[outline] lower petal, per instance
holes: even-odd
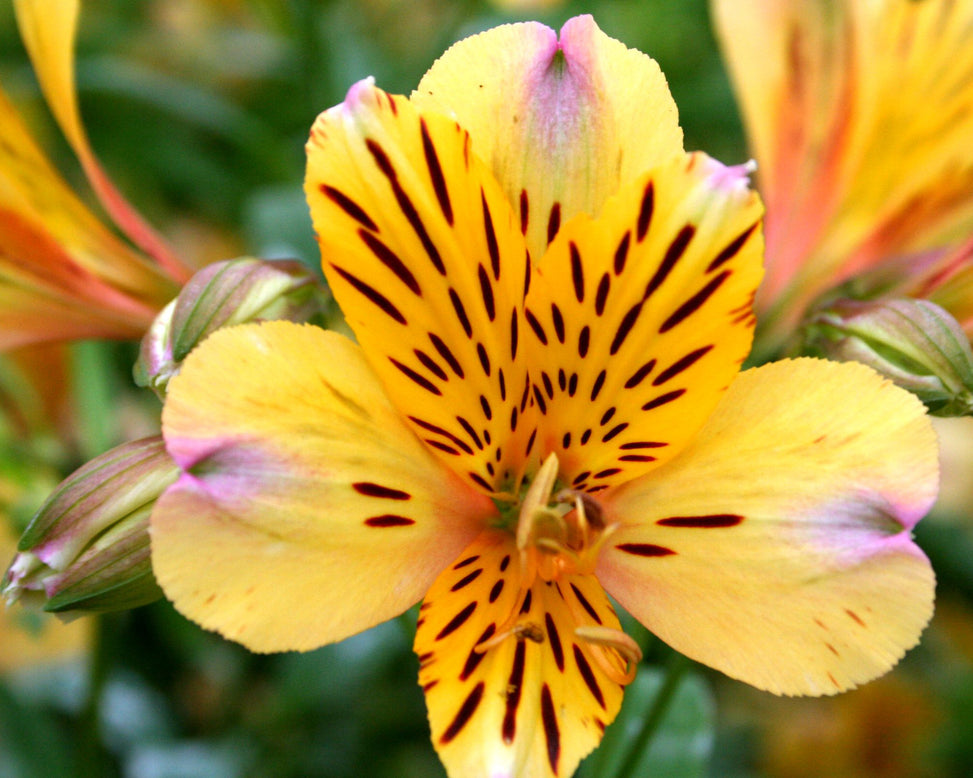
[[[803,359],[772,364],[742,373],[690,448],[666,466],[605,495],[605,522],[619,525],[599,563],[598,577],[617,600],[657,635],[687,655],[760,688],[782,694],[829,694],[850,688],[887,672],[918,639],[933,610],[934,577],[930,564],[908,532],[936,500],[938,472],[935,436],[919,402],[860,364]]]
[[[181,373],[172,380],[162,421],[168,450],[185,472],[160,499],[151,520],[153,571],[168,596],[184,615],[256,651],[305,650],[336,641],[401,613],[420,599],[440,571],[453,560],[495,508],[434,459],[391,407],[358,347],[341,335],[285,321],[218,330],[188,356]]]
[[[570,776],[582,758],[600,742],[605,728],[618,713],[624,688],[617,678],[624,671],[617,656],[594,638],[621,628],[603,589],[592,576],[566,576],[548,584],[537,577],[530,585],[531,573],[523,566],[512,536],[488,530],[477,539],[437,579],[421,607],[415,646],[420,662],[420,683],[425,690],[433,742],[451,777]]]

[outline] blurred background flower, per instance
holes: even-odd
[[[350,83],[370,74],[388,91],[408,94],[449,43],[486,27],[529,16],[557,28],[572,14],[592,13],[604,32],[658,59],[679,108],[687,149],[702,149],[726,163],[746,162],[752,152],[767,179],[793,183],[757,145],[750,153],[714,37],[706,0],[569,0],[541,3],[476,0],[106,0],[84,5],[75,47],[78,111],[103,172],[165,240],[187,271],[238,255],[296,258],[316,273],[317,252],[303,195],[304,143],[316,114],[341,100]],[[0,676],[0,775],[28,778],[38,775],[212,776],[443,776],[431,747],[411,642],[414,625],[389,624],[311,654],[253,655],[197,628],[162,603],[88,622],[89,661],[35,665]],[[55,485],[85,461],[119,444],[158,432],[158,400],[130,382],[140,334],[186,279],[117,229],[85,174],[83,157],[53,121],[8,3],[0,6],[0,85],[6,97],[0,136],[22,129],[43,161],[31,176],[68,216],[52,222],[9,207],[31,230],[0,230],[0,268],[19,280],[16,294],[0,300],[0,336],[6,349],[50,339],[110,336],[124,339],[16,349],[0,357],[0,482],[14,508],[4,514],[19,532]],[[973,773],[973,501],[972,427],[964,420],[946,420],[945,493],[936,516],[919,524],[918,537],[939,575],[938,612],[922,643],[893,674],[856,692],[824,700],[780,700],[691,667],[685,672],[645,759],[653,774],[672,776],[966,776]],[[871,245],[870,258],[905,257],[896,292],[932,298],[971,330],[969,247],[959,232],[913,220],[909,240]],[[669,650],[626,623],[646,649],[646,661],[607,740],[629,737],[666,682],[658,668],[672,659]],[[958,95],[969,78],[966,48],[950,59],[948,34],[925,51],[932,96]],[[84,267],[84,284],[63,273],[28,273],[12,261],[27,246],[56,267]],[[959,150],[973,148],[968,125],[928,119],[928,137],[950,136]],[[24,200],[24,167],[0,161],[1,196]],[[611,777],[619,764],[598,753],[581,766],[581,776]],[[742,12],[729,46],[741,47],[773,19],[744,24]],[[862,241],[860,233],[841,230],[846,248],[819,251],[843,263]],[[969,3],[899,2],[934,15]],[[806,305],[842,277],[826,275],[823,286],[800,287]],[[802,50],[824,22],[800,24]],[[884,176],[906,167],[894,155],[878,167]],[[913,272],[916,255],[927,259],[919,282]],[[846,60],[824,61],[837,79]],[[748,44],[758,53],[784,36]],[[783,230],[778,251],[794,251]],[[13,646],[10,632],[2,632],[0,646]],[[923,93],[920,80],[903,94]],[[956,72],[955,83],[933,76]],[[834,197],[856,199],[843,187]]]
[[[4,92],[0,89],[0,312],[0,350],[42,341],[98,337],[138,337],[158,309],[191,274],[188,269],[124,199],[102,167],[91,148],[80,117],[74,82],[74,41],[80,9],[79,0],[57,0],[51,4],[20,0],[14,4],[17,24],[48,105],[99,200],[120,230],[142,250],[138,252],[121,241],[84,205],[49,162]]]
[[[714,0],[712,4],[719,39],[740,105],[750,147],[759,165],[758,182],[767,207],[766,228],[767,275],[757,300],[763,349],[779,348],[798,327],[809,307],[840,285],[850,286],[834,296],[930,297],[970,326],[970,277],[973,272],[973,84],[969,76],[973,55],[969,42],[973,2],[888,0],[881,2],[826,2],[822,0]]]

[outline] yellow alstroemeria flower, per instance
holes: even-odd
[[[859,0],[713,0],[714,21],[741,107],[751,147],[759,165],[759,187],[767,206],[767,275],[756,304],[770,341],[778,341],[799,322],[807,306],[829,289],[865,272],[881,270],[884,275],[873,279],[879,286],[898,283],[897,294],[926,294],[969,319],[972,304],[934,295],[931,280],[971,265],[971,250],[959,257],[955,250],[973,234],[973,49],[970,45],[973,5],[970,0],[881,0],[872,3]]]
[[[118,192],[94,155],[81,123],[74,83],[74,42],[80,8],[79,0],[16,0],[15,8],[22,35],[47,101],[103,206],[126,236],[142,251],[134,249],[120,239],[87,208],[58,174],[34,140],[7,96],[0,89],[0,349],[4,350],[37,342],[92,337],[138,337],[191,273]]]
[[[761,204],[747,186],[746,172],[682,150],[674,105],[655,62],[602,34],[590,17],[578,17],[557,33],[535,22],[501,27],[458,43],[434,65],[410,99],[387,94],[364,80],[317,120],[309,140],[306,189],[328,279],[360,343],[313,327],[276,322],[219,330],[192,352],[170,385],[162,422],[168,450],[184,472],[160,499],[151,520],[153,570],[166,593],[183,614],[257,651],[306,650],[347,637],[401,613],[422,599],[415,643],[434,744],[451,776],[569,775],[615,717],[640,652],[622,631],[606,591],[658,636],[689,656],[764,689],[786,694],[832,694],[882,674],[916,641],[932,610],[933,573],[909,532],[936,498],[936,441],[919,402],[861,365],[797,359],[739,373],[752,341],[752,298],[761,277]]]

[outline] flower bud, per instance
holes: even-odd
[[[328,297],[325,290],[309,270],[296,261],[241,258],[214,263],[197,272],[174,300],[161,311],[142,340],[139,357],[134,368],[135,382],[140,386],[152,388],[160,397],[164,397],[168,380],[179,371],[181,363],[192,349],[218,328],[252,321],[280,319],[302,322],[310,321],[323,316]]]
[[[29,524],[18,545],[18,552],[4,578],[2,591],[10,605],[17,600],[40,602],[45,611],[105,611],[131,608],[154,601],[162,596],[151,571],[148,523],[155,501],[176,478],[179,470],[166,451],[162,439],[158,436],[123,444],[88,462],[65,480],[53,492]]]
[[[870,366],[922,400],[931,414],[938,416],[960,416],[973,414],[973,352],[962,328],[946,310],[926,300],[899,299],[873,302],[839,301],[814,317],[809,326],[809,343],[829,358],[845,361],[858,361]]]
[[[510,13],[535,13],[552,10],[564,5],[564,0],[490,0],[490,4],[499,10]]]

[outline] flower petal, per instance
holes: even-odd
[[[525,419],[527,375],[523,351],[517,346],[523,329],[522,306],[530,271],[523,239],[511,210],[492,175],[471,152],[469,136],[453,121],[434,114],[420,114],[406,99],[385,94],[366,81],[352,87],[345,102],[319,116],[309,140],[306,190],[329,284],[393,402],[435,453],[479,488],[492,491],[509,475],[516,479],[526,458],[529,419]]]
[[[969,141],[973,126],[973,48],[969,44],[973,2],[911,2],[907,0],[835,3],[824,0],[714,0],[714,19],[746,120],[751,145],[760,164],[761,186],[767,205],[768,277],[760,299],[784,317],[801,315],[806,304],[831,286],[888,257],[933,248],[968,234],[973,226],[973,167]]]
[[[44,340],[98,336],[113,337],[134,337],[145,330],[157,310],[175,293],[175,286],[159,270],[116,238],[91,212],[70,189],[37,146],[12,104],[0,89],[0,299],[0,349]]]
[[[963,247],[962,264],[957,263],[955,271],[947,277],[933,278],[933,285],[915,291],[925,297],[949,311],[966,333],[969,339],[973,342],[973,239]]]
[[[49,230],[58,228],[58,217],[68,214],[51,212],[49,225],[45,225],[40,214],[20,214],[0,203],[0,350],[40,342],[66,338],[101,337],[136,337],[146,329],[164,298],[153,301],[151,296],[113,285],[86,268]],[[93,235],[71,235],[73,249],[86,242],[97,243],[98,232]],[[136,274],[138,269],[120,262],[116,280]],[[153,280],[153,273],[148,268],[141,280],[147,284]],[[157,285],[157,292],[171,291],[167,282]]]
[[[12,104],[0,89],[0,351],[42,341],[91,337],[136,337],[146,329],[158,309],[176,292],[171,280],[110,233],[70,189],[37,146]]]
[[[727,168],[701,154],[680,156],[628,185],[612,199],[596,221],[582,215],[565,226],[544,257],[527,299],[525,344],[531,356],[534,401],[544,416],[539,441],[540,449],[557,453],[562,473],[578,489],[595,492],[634,477],[677,455],[712,411],[748,353],[753,332],[752,299],[762,273],[761,203],[747,186],[746,169]]]
[[[152,318],[150,313],[140,319],[113,311],[101,309],[84,300],[71,299],[59,291],[46,289],[41,285],[24,282],[0,267],[0,352],[41,343],[89,338],[136,338]]]
[[[343,638],[396,615],[418,601],[441,569],[451,562],[495,510],[489,500],[468,488],[426,451],[389,404],[358,347],[340,335],[285,321],[218,330],[188,356],[180,375],[172,379],[162,421],[168,450],[185,472],[160,499],[151,520],[153,570],[166,593],[183,614],[257,651],[306,650]]]
[[[589,15],[572,18],[561,28],[560,41],[554,31],[538,23],[504,25],[461,41],[448,50],[425,75],[411,99],[419,106],[452,116],[472,135],[475,153],[493,169],[511,203],[518,204],[532,257],[539,259],[558,226],[580,212],[597,215],[606,201],[620,186],[683,150],[676,106],[656,61],[603,34]]]
[[[489,776],[571,776],[579,761],[600,742],[605,727],[619,711],[624,688],[605,673],[599,661],[602,649],[580,638],[574,629],[588,623],[619,630],[618,619],[598,582],[591,576],[571,576],[549,584],[537,579],[524,598],[520,587],[524,574],[512,536],[487,531],[477,538],[435,582],[420,610],[415,648],[420,660],[420,683],[425,691],[433,742],[451,778]],[[492,646],[491,641],[510,629],[515,631]]]
[[[81,120],[74,80],[74,46],[80,10],[80,0],[15,0],[14,6],[19,30],[50,108],[70,145],[81,163],[87,177],[102,204],[121,229],[175,279],[186,282],[191,274],[162,239],[142,218],[120,193],[102,167],[90,145]]]
[[[598,578],[619,602],[660,637],[685,654],[762,689],[785,694],[832,694],[884,674],[916,641],[932,613],[934,576],[927,560],[908,532],[935,501],[938,474],[935,436],[918,400],[860,364],[804,359],[772,364],[742,373],[689,449],[667,465],[605,496],[605,522],[623,525],[610,539],[599,563]]]

